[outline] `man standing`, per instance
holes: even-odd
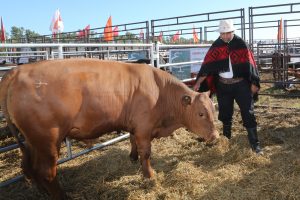
[[[231,137],[231,131],[234,100],[235,100],[240,109],[243,122],[243,126],[247,128],[249,142],[253,151],[254,151],[258,154],[262,154],[262,149],[260,148],[257,133],[257,126],[256,119],[254,114],[253,95],[257,94],[260,87],[260,80],[256,64],[254,60],[253,55],[245,41],[241,38],[234,34],[235,29],[231,20],[220,20],[219,29],[220,36],[212,45],[206,55],[204,61],[198,74],[194,88],[195,92],[201,90],[205,86],[207,86],[211,92],[216,92],[219,109],[219,114],[218,118],[223,124],[223,135],[230,139]]]

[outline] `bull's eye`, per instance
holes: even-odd
[[[199,116],[202,117],[205,115],[203,113],[199,113]]]

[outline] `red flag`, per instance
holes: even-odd
[[[194,26],[193,28],[193,39],[194,43],[199,43],[199,41],[198,34],[196,32]]]
[[[119,33],[118,26],[115,26],[113,30],[113,37],[118,37],[119,35],[119,34],[118,31]]]
[[[280,43],[283,37],[283,30],[282,21],[282,17],[279,23],[277,37],[278,43]]]
[[[90,30],[90,25],[87,25],[83,31],[84,31],[84,35],[86,38],[89,34]]]
[[[4,23],[3,25],[2,16],[1,18],[1,42],[4,43],[6,39],[5,32]]]
[[[85,35],[85,34],[84,30],[80,30],[77,34],[78,39],[79,38],[83,38]]]
[[[173,35],[172,41],[175,42],[178,40],[179,40],[179,31],[177,31],[175,35]]]
[[[141,29],[139,35],[139,37],[142,41],[144,38],[144,34],[143,29]]]
[[[112,27],[112,20],[111,15],[107,21],[104,31],[104,41],[111,41],[113,40]]]
[[[88,36],[89,34],[90,29],[90,25],[88,25],[82,30],[81,30],[77,33],[77,37],[79,38],[83,38]]]
[[[161,31],[158,37],[158,41],[162,43],[163,41],[163,32]]]

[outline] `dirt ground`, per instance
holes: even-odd
[[[233,137],[230,141],[221,136],[216,145],[211,146],[199,141],[197,136],[182,129],[177,130],[171,137],[154,140],[152,144],[152,155],[151,162],[155,172],[155,178],[149,180],[142,178],[140,164],[131,162],[128,157],[130,144],[128,140],[119,143],[90,153],[58,166],[58,176],[61,184],[71,199],[128,199],[132,200],[151,199],[220,199],[224,200],[235,199],[300,199],[300,98],[285,98],[262,96],[256,105],[268,105],[263,107],[257,106],[256,111],[257,120],[259,124],[258,133],[265,155],[258,156],[250,150],[245,129],[241,125],[241,118],[237,109],[234,114]],[[35,185],[25,180],[21,180],[6,187],[0,188],[0,199],[49,199],[46,195],[39,193]],[[19,149],[9,152],[0,154],[0,181],[8,180],[20,173]],[[4,146],[13,142],[13,139],[5,137],[1,139],[0,146]],[[74,142],[75,146],[73,148],[75,152],[85,148],[81,143]],[[99,139],[104,141],[117,135],[113,134]],[[217,122],[218,129],[221,133],[221,124]],[[66,154],[63,147],[62,156]]]

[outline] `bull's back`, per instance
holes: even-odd
[[[28,130],[34,128],[28,124],[35,124],[38,122],[44,127],[48,128],[55,127],[62,127],[67,130],[73,127],[79,128],[83,132],[93,132],[97,129],[113,129],[113,126],[127,126],[129,121],[134,121],[133,116],[140,110],[145,109],[155,103],[155,98],[157,91],[152,69],[145,65],[134,66],[122,63],[91,60],[70,59],[37,63],[20,67],[19,72],[11,87],[11,93],[8,108],[12,115],[13,121],[22,128]]]

